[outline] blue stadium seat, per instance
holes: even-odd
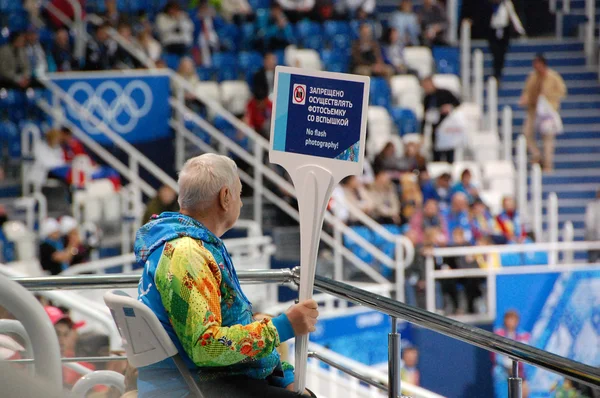
[[[380,106],[384,107],[390,111],[392,102],[391,97],[391,90],[389,85],[385,79],[380,77],[371,77],[370,94],[370,104],[376,106]]]
[[[184,125],[186,129],[190,131],[196,136],[206,143],[210,144],[211,140],[211,136],[207,133],[195,123],[191,121],[185,121]]]
[[[247,22],[241,25],[241,43],[240,48],[243,50],[251,50],[252,48],[253,41],[255,37],[255,28],[254,24],[250,22]]]
[[[200,80],[205,81],[209,81],[214,79],[216,74],[216,69],[211,67],[198,67],[196,70]]]
[[[236,53],[227,52],[217,53],[213,54],[213,66],[217,72],[217,81],[233,80],[237,80],[239,73],[237,58]]]
[[[270,0],[249,0],[248,2],[252,9],[255,10],[264,9],[268,10],[270,6],[271,2]]]
[[[322,36],[308,36],[303,38],[300,42],[301,46],[308,49],[312,49],[318,51],[319,51],[324,48],[325,43],[324,42],[322,38]]]
[[[326,21],[323,25],[324,30],[324,34],[329,40],[333,39],[337,35],[343,35],[349,37],[353,37],[353,32],[348,22],[342,21]]]
[[[460,54],[458,48],[450,47],[434,47],[432,51],[433,57],[435,61],[436,69],[436,73],[441,74],[451,74],[460,75]]]
[[[391,109],[391,116],[395,123],[401,136],[412,133],[418,133],[420,130],[417,118],[413,110],[406,108],[402,108],[396,107]]]
[[[270,10],[268,9],[256,9],[256,25],[257,29],[262,29],[267,27],[269,23],[270,15]]]
[[[237,129],[231,124],[221,116],[215,116],[213,123],[215,127],[222,132],[229,138],[248,151],[251,150],[248,137],[244,135],[242,138],[238,138]]]
[[[162,58],[165,62],[168,68],[175,70],[177,70],[178,67],[180,62],[180,56],[173,54],[167,53],[163,53]]]
[[[215,30],[219,38],[220,44],[228,51],[237,51],[241,40],[241,34],[240,30],[236,25],[227,23],[220,26]]]
[[[322,29],[321,25],[313,21],[307,20],[303,20],[298,22],[295,27],[296,33],[300,39],[302,39],[311,36],[322,36]]]
[[[335,50],[348,52],[352,46],[352,42],[351,39],[346,35],[338,34],[333,37],[332,46],[332,48]]]
[[[10,0],[0,0],[0,12],[3,13],[10,13],[15,12],[24,11],[22,3],[22,1]]]
[[[245,77],[247,82],[251,85],[253,76],[263,65],[263,58],[260,53],[256,52],[240,52],[238,55],[238,65]]]
[[[224,65],[218,68],[217,69],[217,80],[220,82],[231,80],[238,80],[239,76],[239,70],[237,66],[233,65]]]
[[[321,50],[320,54],[321,58],[326,70],[334,72],[339,72],[344,73],[348,72],[349,66],[349,53],[336,50],[327,50]]]
[[[27,12],[23,10],[19,11],[15,11],[9,14],[8,22],[8,26],[10,30],[15,31],[24,31],[28,28],[29,24],[29,16]]]
[[[344,235],[344,246],[353,252],[357,257],[363,261],[368,264],[373,264],[374,260],[373,256],[350,238]],[[373,242],[373,235],[372,231],[368,228],[363,226],[355,226],[350,228],[357,233],[357,234],[369,242]]]
[[[9,158],[14,159],[21,159],[21,140],[20,133],[16,125],[9,121],[0,122],[0,141],[6,145]]]

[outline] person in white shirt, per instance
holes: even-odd
[[[193,23],[187,14],[183,11],[178,3],[174,2],[169,2],[161,13],[156,17],[156,27],[160,41],[166,52],[182,56],[186,54],[193,44],[193,37],[194,27]]]
[[[337,0],[335,5],[336,11],[340,14],[347,15],[351,18],[355,18],[360,10],[369,15],[374,14],[376,5],[376,0]]]
[[[489,27],[488,38],[490,50],[494,59],[493,63],[494,75],[500,84],[505,61],[505,57],[510,45],[511,26],[521,35],[526,35],[525,30],[516,12],[513,4],[511,0],[491,0],[489,12],[491,13]]]
[[[585,224],[585,241],[600,241],[600,189],[598,189],[595,199],[586,205]],[[588,262],[593,263],[600,262],[600,250],[590,250],[588,253]]]

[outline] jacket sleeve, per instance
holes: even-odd
[[[268,356],[280,343],[280,335],[276,326],[283,324],[281,340],[293,337],[288,334],[291,327],[285,315],[269,320],[264,320],[246,325],[235,325],[228,327],[222,325],[221,303],[222,297],[221,286],[221,273],[211,253],[198,241],[188,238],[182,238],[166,244],[155,273],[155,282],[170,321],[187,354],[197,366],[210,367],[228,366],[247,360],[255,360]]]

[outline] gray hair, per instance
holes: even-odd
[[[184,165],[179,174],[178,182],[179,188],[179,195],[178,202],[181,209],[199,212],[206,211],[217,197],[223,187],[227,187],[234,191],[238,178],[237,167],[234,161],[228,157],[212,153],[208,153],[189,159]]]

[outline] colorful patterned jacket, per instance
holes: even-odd
[[[138,299],[153,310],[173,341],[191,371],[198,374],[200,381],[242,374],[254,379],[268,379],[274,385],[284,387],[293,382],[293,368],[286,363],[282,364],[275,348],[282,342],[293,337],[293,330],[287,316],[282,315],[271,320],[253,321],[251,304],[242,291],[230,257],[222,241],[197,221],[179,213],[167,212],[155,217],[138,231],[135,244],[136,260],[145,266],[138,289]],[[138,390],[140,397],[186,397],[188,391],[172,360],[168,359],[153,365],[139,369]]]

